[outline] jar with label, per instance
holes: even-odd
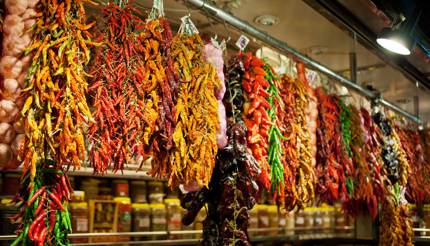
[[[427,204],[423,206],[423,216],[424,224],[424,228],[430,228],[430,205],[428,204]],[[430,236],[430,232],[425,232],[425,234],[426,236]]]
[[[333,225],[332,224],[332,214],[330,211],[332,208],[326,205],[323,205],[321,208],[321,213],[322,225],[321,223],[322,231],[323,233],[329,236],[333,232],[332,229]]]
[[[114,192],[115,197],[129,197],[129,186],[128,181],[124,180],[115,180],[114,182],[113,180]]]
[[[149,190],[149,202],[152,204],[161,204],[163,203],[164,195],[164,187],[162,182],[153,181],[148,183]]]
[[[324,234],[323,221],[323,211],[322,213],[323,208],[321,207],[318,207],[314,208],[314,228],[313,233],[316,237],[320,237]]]
[[[340,207],[336,206],[335,209],[335,232],[337,235],[345,233],[349,231],[344,228],[348,226],[348,221],[344,214],[342,212]]]
[[[258,212],[258,205],[256,205],[250,210],[249,211],[249,228],[250,230],[248,230],[251,237],[257,235],[257,233],[251,230],[255,229],[258,229],[259,225]]]
[[[308,207],[304,209],[304,215],[305,221],[304,226],[305,234],[307,235],[306,238],[312,237],[313,236],[314,226],[314,220],[315,208],[313,207]]]
[[[132,212],[131,199],[128,197],[116,197],[115,196],[114,201],[118,203],[118,232],[129,232],[131,231],[132,223],[131,225]],[[131,238],[120,236],[122,237],[118,237],[118,240],[128,241]]]
[[[74,233],[87,233],[89,230],[89,214],[88,205],[86,202],[82,202],[76,203],[77,202],[72,202],[71,204],[70,202],[70,207],[71,219],[72,229]],[[89,239],[85,238],[72,238],[71,241],[73,243],[87,243]]]
[[[157,204],[150,204],[151,212],[151,231],[166,231],[167,224],[166,217],[166,209],[165,204],[159,203]],[[154,236],[153,239],[155,240],[161,238],[158,236]]]
[[[268,207],[267,205],[257,205],[258,215],[258,225],[259,229],[268,229],[270,226],[270,221]],[[269,234],[268,231],[262,231],[264,232],[259,232],[258,235],[267,235]]]
[[[206,219],[207,213],[206,214],[207,209],[206,204],[205,206],[201,208],[196,217],[194,223],[194,230],[203,230],[203,221]],[[198,234],[194,237],[198,239],[202,237]]]
[[[285,214],[286,221],[285,225],[285,229],[286,233],[284,233],[288,236],[292,236],[294,235],[295,227],[295,213],[294,211],[290,211]]]
[[[278,211],[278,207],[275,205],[269,205],[267,206],[269,217],[269,226],[270,230],[268,234],[271,235],[277,235],[278,233],[278,226],[279,222]]]
[[[305,227],[305,211],[302,209],[300,209],[300,210],[296,212],[295,217],[295,229],[296,234],[300,235],[306,232]]]
[[[134,203],[148,203],[147,196],[147,185],[146,181],[132,181],[131,184],[132,198]]]
[[[133,216],[133,231],[138,232],[146,232],[150,231],[151,227],[151,210],[149,204],[143,203],[134,203],[132,204]],[[142,240],[146,238],[141,237],[139,238],[135,238],[139,240]]]
[[[181,211],[180,200],[176,198],[168,198],[170,199],[165,199],[166,208],[167,212],[167,229],[169,232],[172,231],[180,231],[181,229],[181,222],[182,216]],[[177,239],[180,238],[176,235],[170,235],[170,239]]]

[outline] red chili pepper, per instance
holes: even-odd
[[[34,203],[34,202],[39,195],[43,192],[45,191],[46,187],[44,186],[40,188],[33,194],[33,196],[29,199],[28,203],[28,207],[29,206]]]
[[[60,200],[54,193],[50,193],[49,196],[50,199],[52,199],[58,207],[59,209],[64,211],[65,210]]]
[[[49,226],[50,232],[52,232],[54,228],[56,221],[56,210],[51,210],[49,214]],[[51,207],[53,208],[55,207],[54,204],[53,205],[51,201]]]
[[[63,188],[64,192],[65,190],[66,195],[65,195],[68,200],[70,199],[70,193],[68,185],[66,181],[66,179],[65,175],[62,175],[61,180],[61,181]]]
[[[29,231],[29,235],[30,239],[32,239],[33,241],[34,235],[34,231],[35,229],[38,225],[40,221],[42,221],[45,216],[46,216],[46,212],[43,210],[42,209],[42,213],[37,217],[36,218],[32,223],[30,226]]]
[[[36,216],[41,212],[44,207],[44,205],[46,198],[46,193],[45,191],[42,195],[42,197],[36,210],[35,213]]]

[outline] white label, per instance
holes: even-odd
[[[296,224],[303,225],[304,223],[304,217],[297,217],[296,220]]]
[[[182,23],[185,28],[185,29],[190,31],[190,33],[194,34],[198,34],[199,32],[198,30],[192,21],[189,15],[186,15],[181,18]]]
[[[160,10],[161,2],[161,0],[154,0],[153,5],[153,7],[159,10]]]
[[[79,232],[87,232],[88,230],[88,219],[84,218],[77,218],[76,221],[76,231]]]
[[[318,225],[322,225],[322,219],[320,218],[316,218],[315,220],[315,224]]]
[[[264,226],[266,227],[269,226],[269,217],[260,217],[260,221],[263,227]]]
[[[242,51],[245,49],[248,44],[250,40],[249,38],[243,35],[241,35],[237,41],[235,45]]]
[[[280,227],[284,227],[286,224],[286,219],[284,218],[280,218],[279,221],[279,225]]]
[[[153,218],[152,222],[154,223],[152,224],[166,224],[166,219],[164,218]]]
[[[141,218],[139,219],[138,220],[138,226],[141,227],[148,227],[146,228],[150,227],[150,219],[148,218]]]

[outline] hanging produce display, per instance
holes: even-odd
[[[406,154],[407,160],[410,165],[410,174],[408,177],[408,181],[406,193],[406,197],[409,202],[417,204],[423,204],[424,202],[429,200],[430,196],[429,184],[430,178],[430,168],[427,164],[424,150],[421,137],[419,132],[415,130],[406,128],[406,127],[397,126],[396,131],[398,135],[401,142],[401,146]]]
[[[2,57],[0,63],[0,73],[2,77],[2,81],[0,91],[0,167],[14,168],[18,166],[17,158],[19,149],[23,142],[24,136],[23,122],[19,120],[18,114],[23,101],[20,93],[24,86],[24,82],[31,59],[31,55],[24,54],[25,48],[30,44],[32,36],[31,28],[35,22],[36,12],[34,8],[37,1],[13,1],[9,0],[4,2],[6,8],[6,12],[2,29]]]
[[[51,161],[37,163],[35,179],[32,181],[29,170],[23,174],[22,182],[22,187],[16,200],[21,212],[12,219],[20,223],[19,228],[19,235],[11,245],[45,245],[49,244],[60,245],[69,245],[67,234],[72,232],[72,228],[70,216],[68,209],[68,204],[71,198],[72,188],[67,176],[60,167]],[[29,190],[28,187],[34,187]]]
[[[112,2],[103,8],[103,15],[107,22],[102,31],[101,40],[104,44],[97,48],[92,69],[92,74],[95,80],[89,89],[93,97],[94,111],[94,119],[89,126],[90,153],[89,157],[95,173],[105,173],[108,167],[113,165],[113,171],[122,171],[124,164],[132,158],[135,153],[142,155],[148,155],[144,148],[149,145],[149,139],[154,131],[155,123],[158,118],[158,103],[161,99],[155,89],[164,77],[164,73],[151,73],[160,66],[152,62],[151,67],[145,61],[152,56],[158,56],[158,43],[146,45],[139,38],[137,31],[144,26],[144,22],[138,17],[139,11],[126,3],[124,7]]]
[[[337,103],[339,112],[340,127],[341,133],[341,161],[344,171],[346,192],[341,195],[341,199],[343,203],[348,203],[354,194],[354,189],[355,189],[353,180],[355,171],[352,160],[352,156],[353,154],[351,148],[352,135],[351,126],[351,112],[350,110],[342,99],[343,98],[334,98],[337,99]]]
[[[71,232],[70,219],[67,209],[67,203],[70,199],[71,188],[63,171],[62,166],[80,168],[81,160],[85,157],[84,129],[88,121],[93,121],[86,100],[87,85],[86,78],[88,74],[83,70],[90,60],[90,47],[94,45],[89,30],[95,23],[86,24],[85,10],[83,4],[87,1],[66,1],[42,0],[36,6],[34,36],[30,46],[26,48],[26,54],[33,54],[29,69],[25,79],[25,87],[22,91],[22,96],[25,102],[21,111],[25,132],[24,144],[19,154],[23,162],[22,188],[16,198],[17,203],[21,208],[21,212],[16,216],[21,223],[15,245],[25,242],[43,245],[48,241],[53,244],[67,244],[67,233]]]
[[[259,164],[262,172],[258,178],[260,184],[267,189],[270,189],[270,166],[268,160],[269,156],[268,155],[269,145],[268,138],[271,126],[272,126],[272,121],[267,111],[271,109],[272,107],[267,99],[271,94],[267,92],[271,84],[267,80],[267,75],[264,69],[264,62],[257,57],[249,53],[243,55],[244,72],[242,83],[244,103],[243,106],[243,120],[247,128],[247,141],[248,147]]]
[[[284,110],[278,110],[278,117],[281,124],[280,130],[283,136],[286,136],[282,140],[284,155],[282,159],[284,168],[284,204],[287,211],[293,210],[298,203],[299,199],[296,186],[298,182],[296,172],[298,164],[298,142],[297,131],[298,127],[296,120],[295,102],[296,98],[293,89],[294,80],[286,75],[282,77],[281,85],[279,89],[282,100],[284,106]]]
[[[317,160],[316,173],[318,180],[316,188],[316,192],[319,196],[320,202],[325,202],[332,203],[338,200],[341,196],[347,192],[346,187],[346,180],[344,166],[342,162],[342,140],[339,110],[335,98],[325,93],[321,87],[316,90],[316,95],[318,99],[318,109],[319,115],[317,123]]]
[[[173,38],[171,52],[175,70],[178,72],[180,81],[178,91],[177,101],[175,106],[176,112],[174,119],[176,125],[173,135],[173,147],[170,153],[171,172],[168,179],[169,186],[173,188],[183,184],[189,190],[197,189],[201,187],[207,187],[209,183],[215,163],[215,159],[218,148],[217,143],[217,133],[219,128],[218,111],[218,103],[215,94],[215,90],[221,87],[221,82],[214,67],[205,61],[203,56],[204,46],[200,37],[190,26],[190,21],[188,18],[182,25],[179,33]]]
[[[150,104],[145,106],[145,112],[158,112],[158,117],[155,127],[155,131],[151,137],[151,130],[154,126],[149,125],[144,136],[145,142],[152,151],[152,167],[151,174],[156,177],[166,178],[171,171],[171,164],[169,160],[169,152],[173,146],[173,135],[176,124],[175,116],[176,112],[175,105],[179,87],[179,72],[175,70],[173,56],[171,55],[173,36],[170,25],[164,16],[162,1],[154,1],[154,5],[149,16],[145,24],[144,30],[140,35],[142,42],[147,49],[145,56],[146,72],[143,79],[152,79],[152,83],[147,88],[152,97],[158,95],[157,100],[149,101]]]

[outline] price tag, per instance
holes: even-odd
[[[243,35],[241,35],[237,41],[235,45],[242,51],[245,49],[248,44],[250,40],[249,38]]]

